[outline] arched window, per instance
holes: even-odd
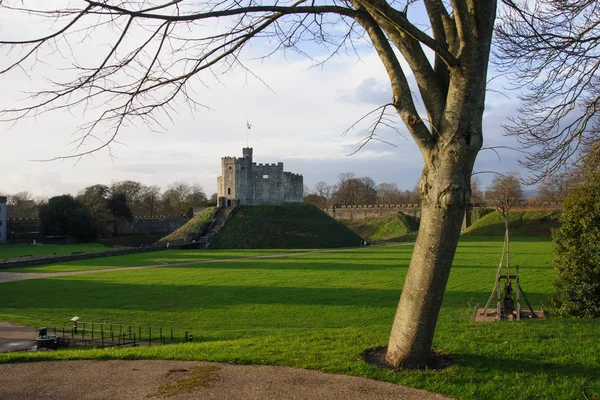
[[[231,188],[228,188],[228,193],[230,196],[231,192]]]

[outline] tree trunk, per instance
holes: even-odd
[[[432,151],[427,160],[420,183],[421,201],[421,221],[417,239],[393,325],[385,361],[394,367],[413,368],[422,368],[426,366],[431,354],[434,332],[443,297],[459,238],[465,211],[470,199],[470,178],[474,161],[478,148],[471,148],[460,138],[456,143],[439,146],[443,151]],[[454,157],[458,153],[465,157]],[[449,146],[457,150],[449,151]]]

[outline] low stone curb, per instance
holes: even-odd
[[[100,252],[65,255],[46,255],[30,257],[26,258],[24,257],[0,260],[0,269],[5,269],[19,267],[42,265],[47,264],[63,262],[82,260],[99,258],[149,252],[167,250],[167,245],[157,245],[138,248],[133,248]],[[186,245],[170,245],[168,249],[178,249]]]

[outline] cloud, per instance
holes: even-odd
[[[360,104],[383,105],[391,102],[393,95],[389,82],[380,82],[373,76],[362,81],[362,83],[357,86],[351,94],[346,91],[341,91],[339,99],[342,101],[350,103]]]

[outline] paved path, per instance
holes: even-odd
[[[0,365],[0,398],[4,400],[49,399],[135,399],[162,398],[174,399],[279,400],[341,400],[443,400],[447,398],[434,393],[369,379],[284,367],[232,365],[202,362],[141,360],[131,361],[86,361],[56,361]]]
[[[0,353],[30,349],[36,345],[36,340],[38,336],[38,331],[37,329],[10,323],[8,322],[0,321]]]
[[[212,263],[228,262],[241,260],[254,259],[276,258],[321,253],[341,252],[362,249],[360,247],[356,248],[332,249],[308,251],[306,252],[282,253],[266,255],[232,258],[208,260],[203,260],[179,263],[165,263],[141,266],[117,268],[89,270],[65,272],[14,272],[0,271],[0,283],[33,279],[39,279],[75,275],[80,275],[98,273],[123,271],[141,269],[184,266]],[[414,244],[413,241],[384,246],[395,246],[410,245]]]

